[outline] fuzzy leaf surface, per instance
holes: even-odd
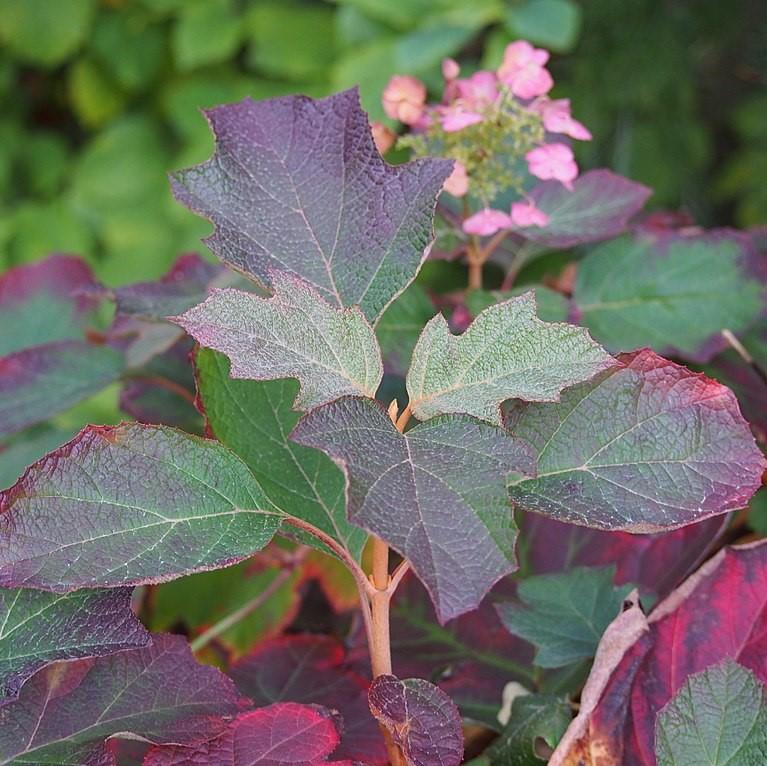
[[[724,661],[690,677],[672,700],[659,712],[656,724],[656,752],[659,766],[759,766],[767,761],[767,694],[764,687],[751,672],[731,660]]]
[[[86,427],[76,438],[33,465],[16,484],[0,495],[0,587],[30,586],[63,593],[82,587],[111,586],[160,582],[184,574],[222,566],[241,560],[268,543],[278,528],[282,515],[265,496],[245,464],[220,444],[166,428],[127,424],[113,427]]]
[[[350,761],[328,761],[327,757],[332,753],[339,741],[337,726],[330,712],[321,708],[286,702],[241,714],[220,736],[202,743],[198,748],[178,747],[157,747],[150,751],[142,766],[318,766],[329,763],[339,766],[353,766]]]
[[[346,395],[374,396],[383,375],[383,364],[373,329],[357,307],[337,309],[321,298],[318,292],[302,281],[285,274],[275,274],[272,279],[275,296],[268,299],[233,289],[215,291],[207,300],[175,320],[201,344],[226,354],[231,361],[231,377],[254,380],[298,379],[301,387],[295,406],[300,409],[310,409]]]
[[[50,417],[91,396],[119,378],[124,369],[124,360],[120,353],[106,346],[91,344],[85,341],[69,340],[24,349],[0,358],[0,437],[9,435]]]
[[[567,322],[569,311],[568,300],[562,294],[542,285],[520,287],[507,291],[470,290],[467,294],[465,300],[466,306],[473,317],[475,317],[487,308],[496,304],[524,294],[530,291],[534,291],[538,317],[545,322]]]
[[[268,498],[289,514],[308,521],[340,542],[357,558],[361,553],[367,534],[347,521],[343,474],[327,455],[289,440],[288,436],[299,420],[301,415],[291,407],[299,389],[295,380],[259,381],[234,380],[229,375],[229,363],[225,356],[208,349],[200,349],[195,359],[198,390],[209,430],[225,445],[242,458],[251,470]]]
[[[719,332],[726,327],[738,335],[755,322],[767,303],[767,292],[763,283],[756,279],[752,267],[756,256],[752,256],[744,238],[713,232],[702,236],[686,237],[675,234],[658,237],[642,236],[620,239],[603,245],[580,262],[574,292],[574,301],[579,319],[610,350],[617,351],[649,346],[661,354],[680,356],[695,362],[707,362],[725,346]]]
[[[633,216],[640,211],[652,192],[649,188],[625,178],[608,170],[601,169],[587,172],[579,176],[574,183],[574,191],[569,191],[557,181],[543,182],[534,187],[530,195],[536,206],[548,215],[549,221],[545,227],[528,227],[521,230],[525,237],[542,246],[559,249],[609,239],[622,233]]]
[[[394,741],[401,749],[409,766],[459,766],[463,757],[463,735],[460,714],[450,697],[437,687],[422,679],[402,679],[389,675],[377,676],[371,685],[368,696],[371,712],[390,733]]]
[[[513,502],[519,506],[567,522],[605,529],[645,532],[677,527],[743,507],[760,485],[765,461],[739,411],[734,394],[719,383],[662,358],[647,349],[618,357],[622,364],[563,394],[560,402],[553,404],[514,404],[506,421],[511,432],[533,445],[538,457],[538,475],[534,478],[523,477],[509,482]]]
[[[147,648],[121,652],[105,657],[53,664],[39,672],[23,686],[18,699],[0,708],[0,765],[41,766],[111,766],[115,763],[107,740],[114,736],[125,736],[155,742],[191,743],[217,735],[226,725],[221,717],[236,714],[241,708],[241,701],[232,682],[217,669],[197,664],[183,638],[169,635],[155,635]]]
[[[481,312],[461,336],[453,336],[443,315],[437,315],[425,326],[413,353],[413,360],[407,376],[407,388],[413,413],[421,420],[448,413],[465,413],[501,425],[501,403],[512,398],[528,401],[556,401],[563,389],[584,381],[613,364],[614,360],[581,329],[569,324],[550,324],[542,322],[536,315],[535,293],[529,293],[489,307]]]
[[[767,543],[761,542],[721,550],[651,612],[645,628],[624,653],[607,680],[587,718],[571,737],[566,736],[551,764],[568,764],[598,752],[607,766],[656,766],[655,737],[657,715],[686,684],[689,677],[725,660],[732,660],[752,672],[761,684],[767,683],[767,666],[764,661],[767,651]],[[721,700],[709,699],[706,709],[714,711]]]
[[[149,641],[149,635],[131,610],[131,589],[91,590],[61,595],[30,589],[0,589],[0,705],[17,696],[22,684],[39,669],[54,661],[101,656],[123,650],[145,646]]]
[[[497,580],[515,569],[514,545],[517,533],[505,488],[506,477],[513,471],[534,472],[535,468],[529,446],[495,427],[464,415],[442,416],[416,426],[404,435],[398,432],[381,406],[369,400],[348,397],[309,412],[297,425],[291,437],[302,444],[324,450],[343,468],[346,474],[349,520],[379,536],[407,558],[430,592],[441,623],[476,607]]]
[[[336,308],[358,305],[372,323],[415,276],[433,239],[432,220],[437,196],[453,166],[449,160],[424,159],[398,166],[387,165],[378,154],[356,90],[349,90],[321,100],[292,96],[257,102],[249,99],[206,112],[216,140],[216,152],[210,161],[173,175],[173,192],[181,203],[213,221],[216,230],[205,242],[222,260],[270,287],[273,273],[287,272],[313,285]]]
[[[344,646],[330,636],[304,634],[284,636],[261,644],[249,655],[231,667],[229,673],[242,693],[254,702],[257,707],[278,703],[290,702],[319,705],[339,712],[343,721],[341,743],[333,753],[335,758],[348,758],[370,764],[384,766],[388,761],[380,731],[370,712],[367,701],[368,680],[347,665]]]
[[[632,585],[613,586],[614,567],[596,568],[577,567],[562,573],[528,577],[520,582],[517,591],[519,603],[504,603],[497,605],[499,615],[509,631],[525,639],[536,646],[535,664],[540,667],[550,668],[561,667],[576,661],[593,657],[600,638],[609,624],[618,614],[625,596],[633,589]]]

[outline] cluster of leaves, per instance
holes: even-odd
[[[67,763],[74,766],[351,763],[456,766],[469,757],[490,765],[550,763],[758,763],[764,758],[767,545],[761,541],[725,548],[695,571],[714,548],[748,530],[742,517],[727,528],[727,514],[745,507],[761,483],[765,460],[730,388],[659,354],[727,371],[763,416],[764,392],[753,394],[759,366],[724,354],[728,339],[763,332],[764,256],[755,237],[733,231],[676,230],[656,218],[633,224],[649,190],[603,169],[581,175],[571,192],[548,180],[529,192],[549,223],[510,233],[485,266],[499,290],[460,291],[450,280],[465,269],[433,243],[433,213],[452,164],[435,158],[388,166],[378,154],[355,90],[321,100],[297,97],[241,102],[207,112],[217,145],[211,161],[173,175],[175,197],[215,224],[207,243],[223,266],[184,255],[161,281],[106,290],[78,258],[59,256],[8,271],[0,282],[0,326],[15,328],[0,352],[0,457],[10,485],[0,498],[0,764]],[[67,443],[48,419],[109,384],[120,386],[122,407],[139,422],[87,427]],[[369,610],[383,592],[387,599],[393,672],[371,674],[382,634]],[[401,559],[384,588],[368,580],[370,539],[390,545]],[[186,632],[197,655],[225,669],[198,664],[184,638],[159,631]]]

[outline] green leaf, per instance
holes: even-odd
[[[304,282],[284,273],[274,272],[271,279],[275,297],[267,299],[235,289],[216,290],[202,303],[173,319],[202,345],[225,353],[232,362],[231,373],[232,377],[254,380],[273,380],[283,378],[298,378],[301,387],[294,406],[298,409],[310,409],[346,395],[374,396],[383,376],[383,364],[374,332],[358,307],[339,309],[328,304],[317,291]]]
[[[0,0],[0,41],[14,54],[24,61],[49,67],[59,64],[77,50],[87,36],[95,8],[95,0],[54,0]]]
[[[0,496],[0,587],[36,587],[63,594],[81,587],[157,583],[184,574],[233,564],[265,546],[274,537],[283,515],[267,498],[245,464],[220,444],[162,427],[127,424],[113,427],[87,427],[76,438],[31,467],[16,484]]]
[[[525,0],[521,3],[512,5],[507,14],[507,26],[514,35],[558,52],[565,52],[573,48],[578,39],[581,25],[581,8],[575,0]]]
[[[613,364],[613,359],[581,329],[568,324],[546,324],[536,317],[535,293],[531,292],[485,309],[461,336],[453,336],[444,317],[438,314],[425,328],[416,346],[406,381],[412,412],[421,420],[448,413],[466,413],[493,423],[501,422],[500,405],[511,397],[528,401],[556,401],[563,389],[586,380]]]
[[[767,693],[764,686],[751,671],[729,659],[689,677],[677,694],[658,714],[656,721],[656,753],[659,766],[760,766],[767,762]]]
[[[526,694],[518,697],[514,700],[509,721],[500,736],[484,753],[488,760],[488,766],[542,766],[547,759],[545,748],[550,752],[555,748],[568,726],[572,718],[570,706],[563,700],[552,695],[538,694]]]
[[[0,489],[4,489],[14,483],[27,466],[35,462],[44,455],[73,437],[75,429],[68,429],[54,428],[47,424],[41,424],[33,427],[15,435],[0,445]]]
[[[634,587],[630,585],[614,587],[615,567],[596,568],[577,567],[563,573],[533,576],[519,582],[518,593],[520,604],[506,603],[497,606],[500,617],[510,632],[530,642],[536,647],[535,664],[540,667],[555,668],[593,657],[598,643],[605,629],[619,613],[624,599]]]
[[[380,319],[376,327],[376,333],[387,370],[404,376],[409,366],[413,350],[425,325],[434,315],[434,307],[425,290],[415,282],[390,305]]]
[[[269,499],[289,514],[307,521],[333,537],[358,558],[368,536],[365,532],[347,522],[343,474],[326,455],[288,440],[288,436],[300,418],[300,414],[291,408],[299,386],[293,379],[263,382],[235,380],[229,376],[229,364],[225,356],[208,349],[200,349],[195,360],[198,388],[208,427],[219,440],[243,459],[250,468]]]
[[[232,5],[231,0],[190,0],[181,7],[181,12],[173,29],[172,44],[175,59],[180,70],[187,70],[206,65],[225,61],[233,55],[240,45],[242,28],[241,20]]]
[[[562,294],[542,285],[527,285],[507,291],[470,290],[466,296],[466,305],[472,316],[476,316],[485,309],[496,304],[531,291],[535,294],[538,317],[545,322],[567,322],[569,310],[567,299]]]
[[[765,301],[763,285],[750,274],[748,258],[741,241],[733,237],[709,235],[698,237],[669,236],[657,241],[650,237],[622,238],[599,247],[580,262],[574,292],[574,301],[579,311],[582,323],[589,327],[596,338],[612,351],[648,346],[663,354],[683,356],[693,361],[705,362],[725,346],[718,334],[725,327],[737,334],[757,320]]]
[[[252,43],[248,53],[248,61],[256,68],[270,76],[301,82],[327,81],[328,69],[335,57],[334,30],[334,13],[331,7],[323,5],[309,5],[288,0],[262,0],[250,9],[245,22],[246,32]]]
[[[603,529],[649,532],[682,526],[745,506],[760,484],[765,462],[729,388],[646,350],[618,356],[619,364],[589,382],[564,392],[559,403],[539,404],[513,403],[506,423],[513,434],[531,443],[539,457],[537,477],[513,479],[509,486],[514,504],[565,521]]]
[[[442,416],[420,424],[405,434],[399,433],[381,405],[368,399],[346,397],[313,410],[302,417],[291,437],[302,444],[324,450],[344,469],[347,477],[348,519],[389,543],[406,558],[429,591],[441,623],[475,608],[497,580],[516,569],[514,547],[517,531],[505,489],[505,480],[512,471],[534,472],[534,465],[527,444],[509,437],[503,430],[464,415]]]
[[[0,706],[9,698],[17,696],[21,685],[40,668],[54,661],[101,656],[123,650],[147,645],[150,640],[148,633],[131,611],[131,589],[89,590],[63,595],[58,595],[31,589],[0,589]]]
[[[89,57],[81,57],[68,71],[68,91],[71,105],[80,122],[87,127],[96,128],[108,122],[125,108],[126,98],[111,79],[101,63]]]

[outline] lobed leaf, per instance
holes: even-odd
[[[155,635],[149,647],[116,653],[106,657],[53,664],[39,672],[23,686],[18,699],[0,708],[0,765],[7,766],[26,764],[32,766],[116,766],[108,740],[113,737],[127,737],[157,743],[191,744],[218,735],[226,725],[224,717],[236,714],[243,706],[231,681],[217,669],[196,664],[183,638],[169,635]]]
[[[383,375],[383,364],[374,331],[358,308],[336,309],[321,298],[318,292],[305,283],[286,274],[274,274],[271,281],[276,295],[268,300],[234,289],[215,291],[205,302],[174,319],[204,346],[223,352],[231,359],[231,377],[255,380],[272,380],[289,377],[299,379],[301,389],[294,406],[298,409],[309,409],[346,395],[374,396]]]
[[[390,675],[381,675],[373,681],[368,695],[371,712],[390,733],[394,742],[400,747],[409,766],[459,766],[463,757],[463,735],[459,711],[448,695],[432,684],[422,679],[408,679],[402,680]]]
[[[15,589],[0,589],[0,706],[17,696],[23,683],[42,667],[58,660],[69,660],[107,655],[118,651],[145,646],[150,642],[149,635],[131,610],[131,589],[80,591],[66,595],[58,595],[36,590],[19,588]]]
[[[369,400],[348,397],[311,411],[300,420],[291,437],[298,443],[324,450],[341,466],[347,477],[348,512],[350,521],[379,536],[407,558],[431,594],[441,623],[476,607],[495,582],[515,568],[514,545],[517,533],[505,489],[506,477],[513,471],[534,472],[534,464],[527,444],[509,437],[504,431],[464,415],[444,416],[418,425],[405,435],[399,433],[381,406]]]
[[[731,660],[725,660],[699,673],[691,675],[672,700],[659,712],[656,723],[656,749],[658,766],[758,766],[767,762],[767,691],[752,673]]]
[[[751,671],[763,685],[767,680],[767,667],[763,661],[767,651],[767,543],[761,541],[754,544],[723,549],[653,610],[643,627],[621,654],[602,685],[587,716],[576,719],[552,759],[551,766],[566,764],[598,752],[607,766],[656,766],[655,733],[658,714],[683,689],[691,676],[725,660],[736,662]],[[706,704],[712,712],[721,703],[712,697]],[[596,662],[591,676],[602,671]]]
[[[466,331],[458,337],[452,335],[444,317],[440,313],[425,326],[413,353],[413,359],[407,377],[407,388],[413,413],[421,420],[447,413],[466,413],[496,424],[501,423],[501,403],[512,398],[530,401],[556,401],[563,389],[586,380],[615,363],[581,328],[566,324],[547,324],[536,317],[535,293],[529,293],[489,307],[480,313]]]
[[[0,437],[7,436],[50,417],[91,396],[119,378],[124,368],[123,356],[107,346],[95,345],[83,341],[69,340],[24,349],[0,358]]]
[[[301,417],[292,407],[298,388],[296,381],[290,380],[256,382],[232,379],[229,375],[229,362],[223,355],[208,349],[202,349],[196,354],[195,363],[199,398],[204,412],[208,429],[224,444],[245,461],[269,499],[289,514],[307,521],[336,539],[356,557],[360,556],[367,537],[365,532],[349,523],[346,517],[343,474],[325,454],[290,441],[287,437]]]
[[[0,587],[30,586],[63,593],[85,587],[131,585],[160,582],[183,574],[224,566],[239,561],[265,546],[279,527],[282,514],[265,496],[245,464],[220,444],[166,428],[127,424],[113,427],[86,427],[75,439],[34,464],[14,486],[0,494]]]
[[[657,237],[643,236],[624,238],[603,245],[580,262],[574,292],[574,301],[579,319],[610,351],[650,346],[659,353],[678,356],[697,362],[707,362],[727,345],[719,334],[725,327],[738,334],[756,322],[767,302],[764,280],[758,280],[752,272],[755,259],[745,238],[723,231],[697,236],[684,236],[674,233]]]
[[[261,644],[249,655],[232,666],[229,673],[242,693],[250,698],[258,706],[289,702],[319,705],[338,712],[343,722],[340,745],[332,752],[336,758],[347,758],[375,765],[386,766],[388,760],[380,731],[368,708],[367,693],[369,682],[347,664],[345,648],[336,640],[328,636],[306,634],[302,635],[287,635]]]
[[[557,181],[546,181],[533,188],[530,195],[536,206],[548,215],[549,221],[545,227],[528,227],[520,230],[527,239],[546,247],[559,249],[613,238],[625,231],[630,219],[641,210],[652,192],[648,187],[629,180],[608,170],[600,169],[584,173],[575,180],[573,190],[569,191]]]
[[[529,292],[534,292],[538,317],[545,322],[564,322],[568,320],[569,310],[568,299],[563,295],[543,285],[536,285],[517,288],[507,291],[470,290],[467,294],[465,299],[466,307],[474,318],[486,308]]]
[[[432,220],[437,196],[453,165],[447,160],[425,159],[394,167],[386,164],[376,150],[365,113],[361,110],[356,89],[321,100],[292,96],[257,102],[249,99],[205,112],[216,138],[216,153],[207,163],[173,174],[173,191],[178,201],[212,220],[216,229],[205,242],[222,260],[270,287],[274,273],[287,272],[311,284],[330,304],[339,308],[358,305],[371,323],[414,278],[433,239]]]
[[[647,350],[619,356],[622,364],[565,393],[557,404],[513,404],[506,421],[511,432],[533,445],[538,457],[538,476],[511,479],[510,490],[514,504],[568,522],[605,529],[648,532],[677,527],[743,507],[760,485],[765,461],[739,411],[735,395],[719,383],[666,360]]]
[[[536,646],[535,664],[539,667],[554,668],[593,657],[600,639],[606,628],[617,615],[625,598],[634,589],[632,585],[613,586],[615,567],[596,568],[576,567],[562,573],[528,577],[519,582],[517,594],[520,603],[501,603],[496,607],[504,624],[510,632],[525,639]]]
[[[320,708],[287,702],[241,714],[224,732],[214,739],[204,742],[196,748],[180,747],[155,747],[148,753],[143,766],[251,766],[318,766],[329,763],[339,766],[353,766],[350,761],[326,761],[339,741],[337,727],[330,713]]]

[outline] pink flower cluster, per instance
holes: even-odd
[[[579,140],[591,140],[588,128],[572,117],[569,99],[550,99],[547,95],[555,83],[546,67],[550,54],[545,50],[536,48],[526,41],[517,41],[506,46],[502,64],[497,71],[479,71],[466,78],[460,78],[459,64],[451,59],[444,60],[442,70],[445,83],[443,101],[438,104],[427,104],[426,88],[418,79],[408,76],[393,76],[383,92],[383,107],[388,116],[407,125],[415,132],[425,131],[436,126],[446,133],[457,133],[492,118],[512,100],[516,106],[538,117],[546,134],[556,134]],[[579,171],[570,145],[561,141],[553,141],[535,146],[524,155],[529,173],[542,180],[557,180],[571,191]],[[469,234],[487,236],[505,228],[547,225],[547,215],[537,208],[531,199],[514,203],[509,212],[486,208],[466,219],[462,228]],[[471,174],[463,163],[456,160],[453,172],[444,185],[444,190],[457,198],[466,195],[470,190]],[[394,135],[381,125],[375,125],[374,130],[377,145],[383,151],[393,144]]]

